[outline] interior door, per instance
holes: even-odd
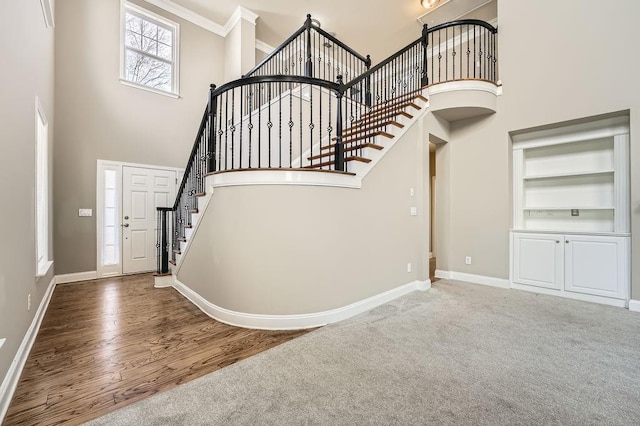
[[[156,268],[156,255],[157,221],[156,207],[167,207],[174,204],[175,196],[176,171],[124,166],[123,170],[122,203],[122,265],[124,274],[152,271]]]

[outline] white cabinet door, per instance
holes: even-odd
[[[564,256],[564,239],[562,235],[547,234],[513,233],[513,282],[521,284],[560,290],[563,282]]]
[[[626,299],[629,280],[628,255],[628,238],[622,237],[567,235],[565,246],[565,290],[569,291],[622,299]]]

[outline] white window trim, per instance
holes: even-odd
[[[35,263],[36,267],[35,276],[39,278],[47,275],[53,263],[50,257],[50,237],[49,180],[49,152],[48,121],[46,115],[37,95],[35,101],[35,183],[36,187],[34,192],[35,218],[35,231],[34,235],[35,251]],[[44,187],[44,198],[43,202],[45,210],[44,220],[44,231],[42,236],[40,229],[39,209],[42,207],[39,200],[39,187]],[[41,146],[42,141],[39,136],[39,132],[40,122],[42,122],[46,136],[44,142],[44,146]],[[40,247],[43,242],[45,245],[44,253],[41,253]],[[44,164],[41,169],[41,156],[44,156]],[[44,238],[45,241],[40,241]]]
[[[50,0],[40,0],[40,1],[46,28],[52,28],[55,26],[54,19],[54,15],[53,6]]]
[[[121,0],[120,15],[120,73],[119,80],[121,84],[131,87],[174,98],[179,98],[179,88],[180,76],[179,69],[180,59],[179,55],[180,37],[180,25],[176,22],[170,20],[162,16],[140,7],[125,0]],[[157,21],[166,26],[174,28],[173,58],[172,65],[172,81],[173,91],[169,92],[133,82],[126,79],[125,70],[125,34],[126,30],[125,19],[127,9],[128,9],[149,19]]]

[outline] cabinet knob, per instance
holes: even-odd
[[[561,241],[557,240],[554,242],[558,243]]]
[[[565,241],[567,245],[568,244],[571,242],[568,240]]]

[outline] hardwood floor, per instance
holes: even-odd
[[[146,274],[74,284],[59,285],[55,290],[5,419],[5,424],[78,424],[209,373],[304,334],[309,331],[267,331],[242,329],[223,324],[209,318],[172,288],[153,289],[153,275]]]

